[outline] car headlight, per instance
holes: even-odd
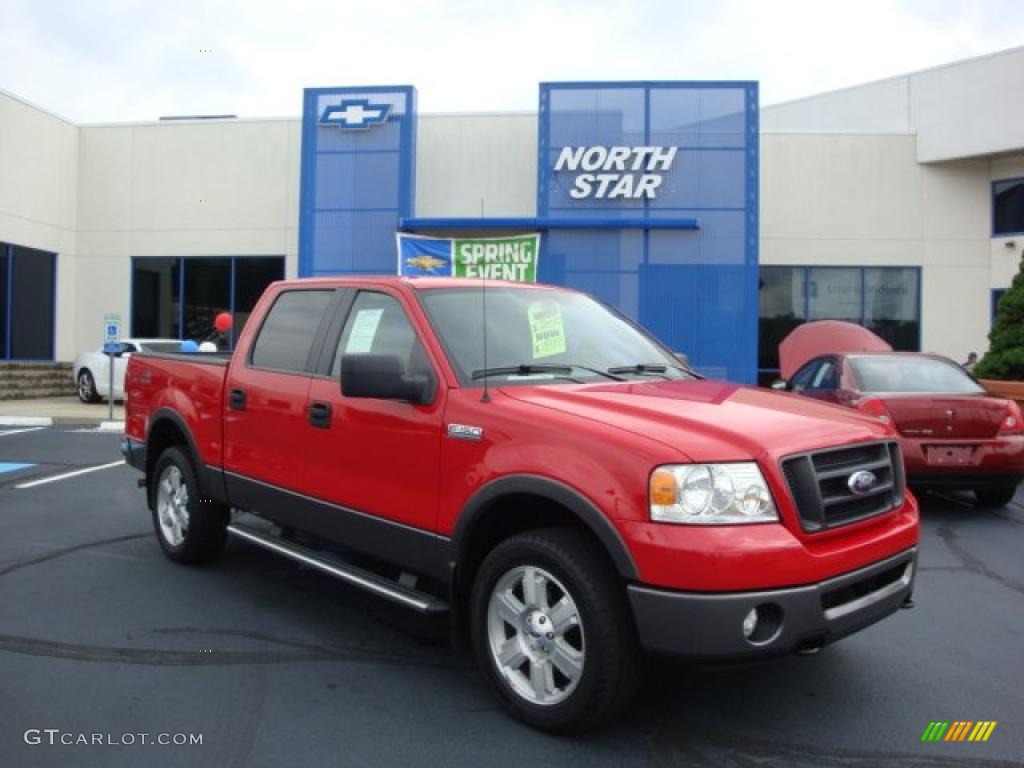
[[[652,521],[691,524],[739,524],[772,522],[778,520],[777,510],[762,474],[755,462],[740,463],[671,465],[659,466],[651,475],[649,493],[650,513]]]

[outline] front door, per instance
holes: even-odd
[[[439,488],[439,457],[444,398],[444,387],[438,387],[430,405],[415,405],[400,401],[366,398],[348,398],[342,395],[340,383],[341,357],[345,354],[377,354],[398,356],[408,375],[429,375],[439,382],[436,370],[399,295],[376,290],[358,291],[342,327],[327,341],[321,374],[311,381],[307,411],[311,418],[306,427],[305,452],[306,463],[305,494],[353,510],[428,531],[435,531]]]

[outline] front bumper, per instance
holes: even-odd
[[[121,442],[121,453],[126,463],[142,472],[146,472],[146,445],[140,441],[130,438],[123,438]]]
[[[878,621],[900,608],[912,594],[916,569],[916,547],[868,566],[815,584],[776,590],[726,593],[689,593],[629,585],[628,591],[641,644],[649,651],[699,659],[738,659],[777,654],[832,642]],[[743,634],[743,619],[756,607],[762,619],[750,639]]]

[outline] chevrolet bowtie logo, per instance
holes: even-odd
[[[391,106],[390,104],[372,104],[366,99],[349,99],[343,101],[338,105],[329,106],[325,108],[320,119],[320,125],[337,125],[343,128],[351,128],[364,129],[376,125],[384,123],[387,119]]]

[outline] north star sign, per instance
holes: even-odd
[[[554,172],[568,171],[577,173],[573,187],[568,193],[574,199],[653,199],[663,180],[662,174],[670,170],[677,152],[677,147],[657,147],[643,146],[635,147],[613,146],[574,147],[568,146],[562,148],[554,166]]]

